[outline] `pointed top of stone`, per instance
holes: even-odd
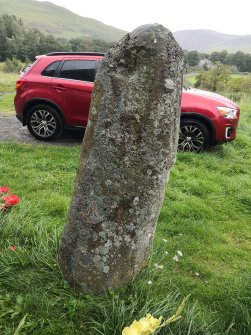
[[[140,35],[148,34],[150,32],[155,32],[159,33],[162,32],[166,33],[170,33],[170,30],[169,30],[162,25],[157,23],[153,24],[148,24],[142,25],[136,28],[130,33],[129,34],[131,38],[135,38],[139,36]]]

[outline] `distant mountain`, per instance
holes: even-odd
[[[225,34],[209,30],[182,30],[174,33],[175,38],[182,48],[189,51],[196,50],[202,52],[210,53],[214,51],[219,51],[226,50],[232,53],[239,51],[247,53],[251,53],[251,35],[235,35]]]
[[[40,2],[35,0],[0,0],[0,14],[6,13],[10,15],[14,15],[23,20],[25,26],[27,27],[40,29],[44,33],[50,33],[57,37],[71,38],[82,37],[105,40],[107,42],[113,42],[117,41],[127,33],[124,31],[105,24],[99,21],[85,17],[79,16],[64,8],[47,1]]]

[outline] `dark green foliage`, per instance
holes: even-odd
[[[229,64],[228,52],[225,50],[221,51],[223,52],[217,52],[215,51],[210,54],[210,60],[215,63],[216,62],[220,62],[224,64]]]
[[[210,54],[202,53],[200,53],[196,51],[191,51],[189,52],[185,50],[184,53],[185,66],[195,67],[198,66],[200,60],[204,60],[206,59],[210,60],[213,64],[213,65],[220,62],[221,63],[225,65],[228,65],[232,67],[232,72],[236,67],[236,71],[243,72],[251,72],[251,54],[246,54],[240,51],[239,51],[234,54],[229,53],[225,50],[221,51],[222,52],[215,51]],[[204,70],[207,70],[211,68],[209,68],[204,68]]]
[[[112,43],[108,43],[104,41],[100,40],[86,40],[78,38],[77,38],[75,39],[71,39],[69,42],[71,49],[71,51],[75,52],[82,51],[105,52],[111,47]]]
[[[233,55],[232,59],[232,63],[236,65],[239,71],[242,72],[247,71],[247,58],[245,54],[243,52],[239,51]],[[250,69],[251,71],[251,68]]]
[[[188,54],[188,62],[189,66],[193,67],[197,65],[198,65],[200,57],[198,52],[196,51],[190,51]]]
[[[63,38],[57,38],[50,34],[46,35],[37,29],[26,29],[23,25],[22,20],[18,19],[14,16],[11,16],[3,13],[0,17],[0,61],[4,61],[7,59],[17,58],[23,62],[34,60],[35,56],[41,54],[46,54],[53,51],[62,51],[66,52],[71,51],[99,51],[106,52],[112,44],[104,41],[87,38],[80,38],[68,40]]]
[[[220,62],[223,64],[228,65],[236,66],[239,72],[251,72],[251,56],[250,54],[246,54],[240,51],[236,52],[235,54],[231,54],[229,53],[225,50],[224,50],[220,52],[215,51],[210,54],[209,58],[213,63]]]

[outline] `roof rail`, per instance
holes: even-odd
[[[106,53],[96,52],[50,52],[52,53],[48,53],[47,56],[65,55],[78,55],[95,56],[104,56],[105,54]]]

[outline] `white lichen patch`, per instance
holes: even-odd
[[[111,186],[112,185],[112,181],[110,180],[106,180],[105,183],[106,186]]]
[[[104,273],[109,273],[110,267],[109,266],[105,266],[103,270]]]
[[[168,78],[166,79],[165,80],[165,88],[172,90],[175,88],[175,84],[172,79]]]
[[[104,246],[100,246],[98,249],[99,254],[104,255],[108,254],[107,253],[107,248]]]
[[[124,159],[125,166],[128,167],[130,166],[130,162],[129,157],[126,156]]]
[[[138,205],[139,201],[139,197],[135,197],[133,200],[133,205],[136,206]]]
[[[124,241],[128,243],[129,244],[131,240],[131,237],[128,235],[127,234],[124,238]]]

